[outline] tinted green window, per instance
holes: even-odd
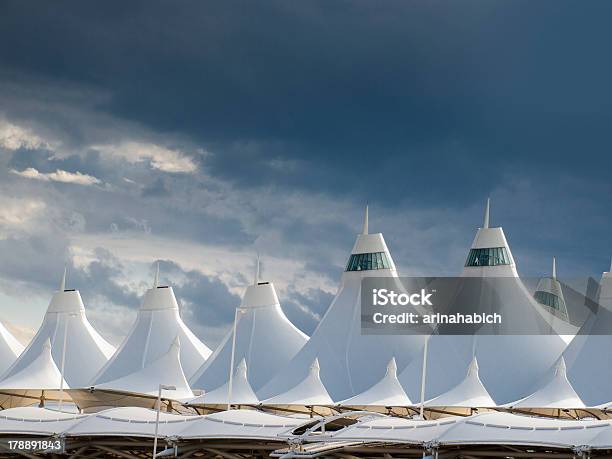
[[[560,301],[559,297],[549,292],[540,291],[536,291],[534,295],[535,300],[539,303],[550,307],[557,310],[560,310]]]
[[[498,247],[494,248],[485,248],[471,249],[468,256],[465,266],[468,267],[489,266],[506,265],[510,265],[510,259],[506,251],[505,247]]]
[[[389,269],[390,265],[384,252],[377,252],[375,253],[371,253],[355,254],[351,255],[347,264],[346,271],[359,271],[366,270]]]

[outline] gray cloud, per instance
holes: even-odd
[[[63,264],[70,265],[71,278],[95,308],[132,313],[143,290],[139,272],[162,252],[193,324],[202,336],[227,327],[248,267],[243,254],[259,252],[270,260],[269,269],[289,318],[309,332],[328,304],[360,225],[363,204],[371,204],[371,230],[383,232],[402,273],[454,275],[460,270],[487,195],[493,198],[492,221],[505,227],[522,271],[532,276],[546,271],[553,253],[567,275],[596,274],[607,267],[611,249],[610,122],[610,63],[604,58],[610,38],[608,2],[592,2],[579,8],[571,2],[468,2],[304,3],[173,3],[154,2],[42,5],[35,10],[18,2],[5,5],[0,21],[0,194],[5,201],[0,217],[1,283],[4,293],[16,294],[23,286],[40,293],[56,287]],[[86,188],[49,179],[57,170],[94,177],[102,183]],[[49,180],[29,180],[10,172],[33,168]]]

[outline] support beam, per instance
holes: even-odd
[[[0,450],[3,451],[9,452],[9,454],[13,455],[15,454],[32,459],[39,459],[39,456],[25,452],[26,451],[13,450],[7,447],[6,445],[0,444]]]
[[[226,459],[242,459],[240,456],[236,455],[216,449],[212,448],[202,448],[206,451],[208,451],[216,455],[218,455]]]
[[[69,459],[83,458],[83,454],[89,447],[89,445],[85,445],[76,450],[76,451],[69,456]]]
[[[123,452],[107,446],[99,445],[95,445],[96,448],[105,452],[110,453],[123,458],[128,459],[138,459],[138,456],[134,456],[134,455]]]

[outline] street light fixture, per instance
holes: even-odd
[[[156,415],[155,429],[154,440],[153,455],[153,459],[157,456],[157,448],[158,436],[159,422],[161,406],[161,398],[162,390],[172,391],[176,390],[176,386],[166,385],[160,384],[158,388],[157,404]]]

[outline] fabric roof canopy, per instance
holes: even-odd
[[[178,304],[173,291],[171,287],[157,285],[157,275],[155,285],[146,292],[135,322],[131,330],[117,351],[108,362],[88,384],[95,386],[118,379],[141,370],[166,353],[177,335],[180,339],[180,358],[183,370],[187,378],[191,377],[211,354],[210,349],[201,342],[185,324],[180,316]]]
[[[0,377],[15,361],[22,352],[24,347],[7,329],[4,324],[0,321]]]
[[[565,341],[553,332],[562,321],[548,313],[536,302],[518,277],[515,261],[502,228],[489,227],[489,206],[487,205],[484,228],[479,228],[469,251],[491,248],[504,248],[505,256],[494,259],[482,257],[478,263],[466,263],[461,276],[471,279],[480,279],[485,287],[490,278],[500,278],[496,284],[499,310],[503,317],[521,317],[523,332],[525,323],[532,327],[533,334],[512,335],[513,325],[511,321],[503,322],[507,335],[435,335],[430,338],[428,346],[426,383],[426,399],[433,398],[452,389],[464,380],[465,371],[474,356],[478,358],[479,376],[493,399],[499,404],[506,403],[528,395],[545,376],[566,347]],[[420,393],[423,358],[421,353],[400,373],[399,380],[413,400]],[[513,312],[504,315],[506,309]]]
[[[277,371],[288,363],[309,338],[291,323],[282,310],[273,284],[269,282],[260,282],[258,268],[254,283],[246,289],[237,316],[235,343],[233,343],[233,327],[227,334],[219,346],[211,356],[190,380],[191,387],[209,391],[227,383],[229,374],[232,350],[234,346],[234,366],[244,358],[249,369],[248,377],[251,385],[255,391],[259,390]]]
[[[180,358],[180,338],[177,336],[166,353],[157,359],[148,364],[142,369],[118,379],[94,386],[98,389],[108,389],[152,395],[158,395],[158,388],[160,384],[173,386],[177,389],[170,391],[162,390],[162,396],[177,400],[193,398],[193,393],[190,388],[182,368]]]
[[[333,399],[342,400],[349,398],[366,390],[378,381],[379,375],[384,374],[387,364],[392,357],[396,358],[398,369],[403,369],[421,350],[424,339],[420,336],[398,335],[377,336],[361,334],[361,280],[366,277],[397,277],[395,265],[381,233],[369,234],[368,229],[367,210],[363,231],[356,239],[347,268],[343,274],[337,294],[309,340],[289,363],[272,378],[257,394],[261,400],[285,392],[295,386],[307,376],[311,364],[316,357],[320,361],[321,378]]]
[[[45,343],[50,340],[53,359],[60,368],[64,357],[64,371],[65,379],[71,387],[81,387],[86,385],[94,375],[107,361],[114,351],[114,347],[104,340],[92,326],[87,319],[84,306],[78,290],[65,290],[65,273],[59,291],[54,294],[38,332],[14,364],[8,369],[3,378],[10,377],[22,371],[41,355]]]
[[[413,404],[397,379],[397,365],[394,357],[388,363],[385,375],[379,382],[360,394],[340,402],[340,405],[354,407],[381,406],[408,406]]]
[[[312,363],[308,374],[306,378],[294,387],[283,393],[263,401],[263,405],[284,405],[288,406],[293,405],[331,405],[333,402],[320,378],[320,368],[318,359],[315,359]]]
[[[247,365],[244,357],[237,367],[232,379],[231,398],[231,404],[236,405],[254,405],[260,402],[249,383]],[[208,393],[206,393],[189,401],[188,405],[228,405],[229,387],[229,381],[222,386]]]

